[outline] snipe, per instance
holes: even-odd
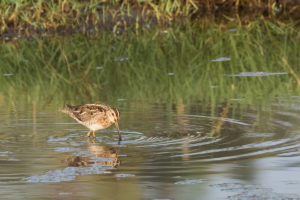
[[[120,115],[119,111],[115,108],[111,108],[110,106],[103,104],[87,104],[83,105],[80,105],[76,106],[66,105],[66,108],[60,111],[67,114],[76,120],[76,121],[90,129],[90,130],[87,135],[89,138],[92,130],[94,139],[96,137],[95,132],[96,130],[103,129],[109,127],[114,123],[118,131],[119,137],[119,141],[121,141],[122,140],[119,129],[118,122]]]

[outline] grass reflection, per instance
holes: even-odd
[[[130,32],[119,36],[113,35],[109,32],[105,32],[100,35],[76,35],[65,37],[13,41],[8,43],[3,42],[0,48],[0,76],[1,74],[0,85],[1,95],[12,100],[22,94],[24,98],[30,101],[81,103],[100,101],[117,101],[117,99],[126,99],[165,103],[200,101],[205,102],[213,107],[219,102],[223,102],[232,99],[241,99],[245,102],[264,102],[282,95],[297,95],[297,83],[300,71],[297,67],[300,56],[299,32],[290,27],[284,27],[268,22],[253,22],[250,26],[237,28],[234,32],[218,27],[210,27],[200,28],[195,25],[191,27],[182,27],[170,29],[167,33],[156,30],[147,31],[137,37],[135,33]],[[247,72],[288,73],[270,76],[247,76]],[[241,74],[244,76],[229,76]]]

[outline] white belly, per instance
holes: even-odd
[[[97,131],[95,130],[97,130],[105,128],[101,125],[99,124],[92,124],[88,126],[89,129]]]

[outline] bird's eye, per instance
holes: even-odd
[[[112,113],[113,116],[116,114]]]

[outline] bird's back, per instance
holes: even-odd
[[[83,124],[87,123],[91,123],[94,121],[99,119],[100,118],[105,118],[105,112],[112,108],[104,104],[86,104],[84,105],[78,105],[76,106],[66,105],[67,107],[61,111],[69,115],[80,123],[84,123]]]

